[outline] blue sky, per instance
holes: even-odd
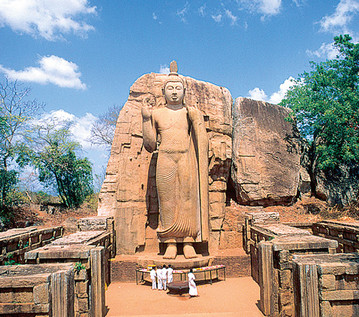
[[[148,72],[166,72],[171,60],[177,60],[181,74],[229,88],[234,99],[240,96],[279,103],[289,85],[288,79],[309,70],[309,60],[320,61],[336,56],[331,44],[335,35],[349,33],[356,42],[359,38],[359,0],[216,0],[206,1],[102,0],[0,0],[0,80],[4,76],[21,81],[32,88],[31,96],[46,104],[44,116],[55,115],[73,120],[76,124],[75,137],[83,144],[85,153],[95,164],[96,170],[106,163],[106,150],[94,147],[86,141],[92,121],[114,104],[122,105],[126,102],[130,87],[137,78]]]

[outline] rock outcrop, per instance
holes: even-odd
[[[326,171],[321,170],[314,164],[313,172],[314,186],[314,192],[315,196],[328,202],[332,206],[336,205],[341,207],[357,201],[359,190],[359,167],[356,165],[351,166],[345,165],[340,165],[336,170]]]
[[[298,193],[300,162],[300,143],[294,125],[284,119],[289,115],[290,110],[280,106],[244,98],[237,98],[233,110],[233,127],[232,166],[231,175],[235,188],[237,200],[240,204],[258,205],[291,204]]]
[[[142,147],[142,125],[141,110],[142,104],[146,98],[156,107],[163,107],[165,101],[161,91],[167,75],[151,73],[143,76],[136,81],[131,88],[128,100],[121,111],[117,123],[111,153],[106,172],[106,177],[100,193],[98,215],[103,216],[114,216],[117,238],[117,252],[130,254],[143,250],[151,252],[158,251],[158,243],[156,233],[156,229],[158,225],[158,205],[155,180],[155,173],[157,153],[150,154]],[[232,97],[227,89],[187,77],[183,77],[187,88],[185,99],[185,103],[198,107],[203,113],[209,140],[209,181],[210,227],[211,231],[210,244],[211,248],[217,248],[219,244],[220,234],[224,220],[227,184],[230,174],[232,146],[232,117],[231,113]]]

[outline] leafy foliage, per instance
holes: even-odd
[[[30,160],[34,166],[39,170],[39,180],[47,186],[54,186],[56,189],[64,205],[70,208],[79,207],[88,195],[92,194],[93,190],[93,186],[92,167],[87,158],[79,159],[74,152],[80,148],[79,144],[70,140],[70,131],[65,127],[55,130],[54,126],[48,125],[37,127],[37,131],[32,141],[34,146],[22,152],[24,155],[20,158],[23,164]]]
[[[359,44],[352,43],[349,35],[341,35],[334,38],[334,44],[338,51],[338,58],[319,63],[311,62],[312,72],[305,72],[295,81],[295,85],[288,91],[285,99],[281,102],[282,106],[290,107],[294,112],[300,130],[303,136],[312,143],[312,147],[318,161],[318,168],[325,170],[334,170],[341,164],[359,164]]]
[[[6,79],[0,83],[0,212],[3,219],[10,217],[8,208],[21,202],[24,198],[16,187],[18,183],[18,172],[13,169],[14,163],[21,151],[21,145],[24,139],[26,139],[29,130],[27,124],[32,117],[42,106],[35,100],[28,100],[30,92],[30,88],[24,88],[16,82],[11,82]]]
[[[30,160],[39,171],[39,180],[47,186],[55,186],[62,201],[65,206],[71,208],[80,206],[87,196],[93,193],[93,187],[92,166],[87,158],[80,159],[76,155],[75,151],[80,147],[78,143],[70,141],[70,133],[68,128],[61,128],[55,131],[53,126],[41,126],[37,128],[37,134],[33,141],[37,146],[27,149],[27,155],[22,156],[22,163]]]

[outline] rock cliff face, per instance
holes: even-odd
[[[292,203],[298,192],[300,161],[300,144],[292,124],[284,120],[289,114],[289,110],[280,106],[244,98],[237,98],[233,110],[233,131],[232,164],[231,176],[235,187],[237,200],[240,204],[251,205],[262,205],[287,204]]]
[[[168,75],[150,73],[143,76],[136,81],[131,88],[128,100],[121,111],[117,123],[111,153],[106,172],[106,177],[100,193],[99,201],[98,214],[103,216],[108,215],[114,216],[117,236],[117,252],[130,254],[140,251],[158,252],[158,243],[156,233],[156,229],[158,225],[158,205],[155,180],[155,172],[157,156],[156,152],[150,154],[142,147],[142,124],[141,109],[143,101],[147,98],[151,99],[156,108],[164,106],[165,101],[162,95],[162,88]],[[225,211],[227,185],[230,174],[232,147],[232,117],[231,113],[232,97],[227,89],[187,77],[183,77],[187,88],[185,102],[190,105],[196,105],[203,113],[209,139],[209,179],[210,225],[211,231],[210,246],[212,250],[218,247]]]

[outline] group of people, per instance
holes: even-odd
[[[161,266],[163,267],[152,267],[152,270],[150,271],[150,275],[152,282],[152,289],[165,290],[167,290],[167,283],[169,283],[173,282],[173,269],[171,265],[168,265],[168,269],[166,265]],[[157,284],[156,282],[157,279]]]
[[[161,266],[163,267],[152,267],[151,272],[150,270],[150,275],[152,283],[152,290],[167,290],[167,283],[169,283],[173,282],[173,269],[171,265],[166,266],[166,265]],[[196,285],[195,281],[195,277],[193,273],[193,269],[191,268],[188,275],[189,290],[189,294],[191,297],[194,296],[198,296],[197,288]]]

